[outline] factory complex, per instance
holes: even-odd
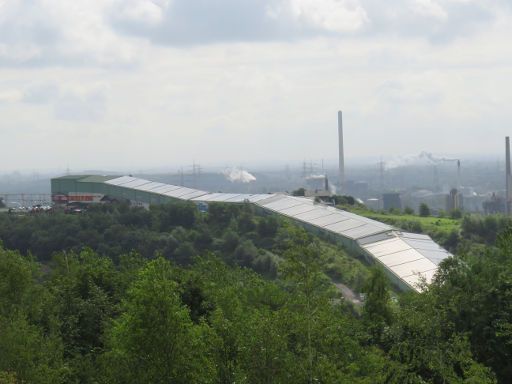
[[[275,214],[283,216],[306,228],[307,230],[341,244],[352,253],[362,256],[370,262],[382,265],[394,284],[403,290],[421,290],[420,286],[423,281],[429,283],[432,279],[440,262],[451,255],[432,240],[429,236],[403,232],[383,223],[319,203],[310,198],[290,196],[286,194],[256,194],[212,193],[186,187],[160,183],[129,176],[70,175],[51,179],[52,201],[57,204],[79,203],[90,204],[117,201],[129,201],[132,205],[148,207],[152,204],[163,204],[178,200],[194,202],[203,210],[210,203],[220,203],[233,204],[250,203],[258,210],[268,214]]]

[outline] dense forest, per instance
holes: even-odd
[[[512,242],[512,232],[498,226],[491,237],[488,223],[469,219],[459,236],[457,256],[443,262],[434,282],[420,294],[395,292],[380,269],[368,266],[338,247],[311,235],[288,221],[254,212],[252,206],[211,204],[208,213],[199,213],[193,204],[176,203],[144,210],[121,205],[98,206],[79,215],[45,214],[22,216],[0,214],[0,383],[412,383],[508,383],[512,381]],[[366,295],[362,308],[343,299],[333,282],[341,282]]]

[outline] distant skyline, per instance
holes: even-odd
[[[216,0],[73,0],[0,0],[0,173],[13,170],[122,169],[170,168],[197,162],[204,166],[215,165],[300,164],[304,159],[335,161],[337,152],[337,110],[344,111],[345,153],[348,165],[360,159],[428,153],[502,158],[505,135],[512,135],[512,43],[512,2],[505,0]]]

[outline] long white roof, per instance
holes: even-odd
[[[393,227],[374,220],[332,207],[327,206],[320,204],[315,204],[313,200],[301,197],[294,197],[286,195],[277,195],[261,201],[255,204],[263,208],[280,214],[285,216],[325,230],[348,238],[354,240],[376,234],[392,230]]]
[[[392,274],[412,289],[419,291],[421,282],[430,283],[441,261],[452,255],[434,242],[429,236],[398,231],[391,226],[365,217],[332,207],[321,204],[316,204],[312,199],[281,194],[248,194],[226,193],[211,193],[191,188],[160,183],[127,176],[123,176],[104,182],[111,185],[194,202],[216,202],[235,203],[250,202],[265,210],[276,213],[294,220],[343,237],[356,242],[360,249],[383,266]]]

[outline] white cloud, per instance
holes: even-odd
[[[364,8],[356,0],[282,0],[268,6],[266,11],[268,16],[272,19],[282,22],[287,19],[291,19],[292,23],[297,23],[302,27],[339,33],[353,32],[361,30],[369,21],[368,16]]]
[[[141,23],[147,26],[155,26],[162,22],[166,12],[172,4],[171,5],[171,0],[120,0],[115,3],[111,12],[115,12],[114,18],[130,22]]]
[[[431,0],[445,10],[447,20],[416,10],[412,0],[307,1],[291,0],[178,0],[156,3],[159,10],[147,1],[124,3],[117,0],[79,1],[42,0],[1,2],[9,7],[0,9],[0,105],[2,120],[0,140],[13,143],[0,152],[0,163],[16,167],[52,167],[91,168],[123,166],[134,169],[158,165],[186,165],[195,160],[204,164],[254,163],[259,161],[299,163],[306,158],[327,158],[336,154],[336,110],[343,108],[346,118],[347,157],[427,151],[452,153],[454,141],[465,151],[493,152],[495,148],[490,136],[504,135],[512,117],[508,102],[512,97],[512,52],[509,40],[512,18],[508,8],[488,1]],[[136,4],[130,12],[122,13],[123,4]]]
[[[55,116],[58,119],[80,122],[97,122],[101,120],[105,117],[107,109],[107,102],[108,84],[93,84],[88,86],[78,85],[68,86],[61,90],[60,94],[54,105]]]
[[[21,101],[23,97],[23,92],[19,90],[15,89],[8,89],[6,90],[0,90],[0,103],[12,103]]]
[[[448,19],[448,14],[444,8],[440,4],[433,0],[415,0],[413,6],[413,10],[419,14],[423,16],[427,16],[436,18],[443,21]]]
[[[290,12],[294,18],[311,26],[329,31],[338,32],[352,32],[360,30],[369,20],[365,10],[358,2],[349,0],[287,0]]]
[[[113,0],[101,0],[97,1],[77,0],[70,1],[62,0],[34,0],[29,2],[21,1],[9,1],[0,8],[0,65],[34,65],[38,66],[57,65],[98,65],[129,64],[135,60],[137,46],[129,39],[120,36],[113,31],[107,21],[105,16],[112,5]]]

